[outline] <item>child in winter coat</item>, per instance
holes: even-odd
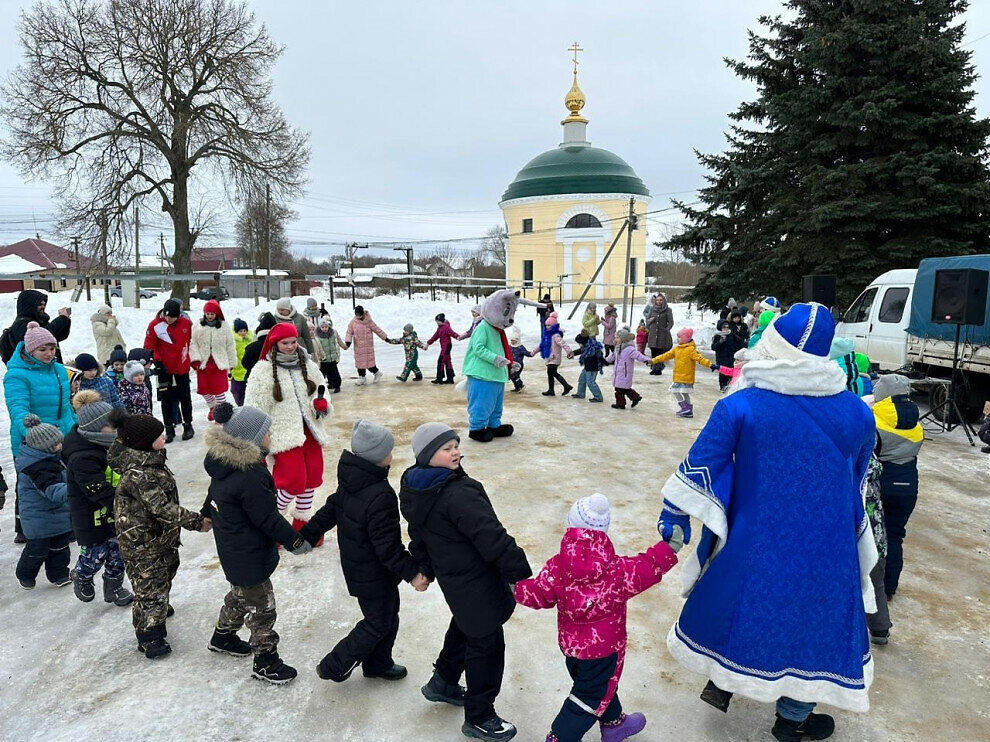
[[[524,364],[525,358],[535,356],[538,351],[534,350],[530,351],[522,344],[521,336],[517,328],[512,328],[509,333],[509,343],[513,358],[513,362],[519,364],[518,370],[510,374],[510,379],[513,384],[513,392],[520,392],[525,386],[521,379],[521,374],[524,368]]]
[[[129,416],[121,410],[115,410],[108,419],[117,427],[117,439],[109,449],[107,463],[120,477],[115,496],[113,508],[118,541],[134,594],[132,618],[139,650],[150,660],[172,652],[167,640],[166,617],[170,615],[169,592],[179,564],[180,529],[208,532],[212,524],[201,515],[180,506],[175,479],[166,465],[165,428],[155,417],[141,414]]]
[[[315,488],[323,483],[323,448],[329,441],[323,422],[332,411],[329,401],[317,392],[321,376],[319,368],[301,346],[293,323],[279,323],[268,333],[258,364],[253,367],[246,395],[246,403],[273,418],[270,450],[275,459],[272,472],[277,490],[277,510],[284,513],[294,500],[295,504],[294,526],[298,531],[310,516]]]
[[[524,553],[500,523],[482,483],[468,477],[460,466],[459,436],[443,423],[426,423],[415,431],[411,440],[416,463],[403,474],[400,492],[400,509],[409,524],[410,550],[429,580],[435,575],[452,615],[433,676],[422,691],[426,699],[464,707],[465,721],[461,731],[467,736],[487,740],[508,740],[517,734],[514,726],[499,717],[493,705],[500,689],[504,667],[504,626],[515,607],[510,585],[533,574]],[[462,674],[467,674],[467,692],[458,684]]]
[[[320,344],[323,354],[323,358],[320,362],[320,369],[332,393],[340,393],[341,379],[338,367],[341,348],[345,350],[346,346],[339,334],[333,327],[332,321],[329,315],[324,315],[319,320],[316,332],[316,340]]]
[[[617,309],[612,302],[609,302],[604,309],[602,320],[602,325],[603,335],[602,342],[606,355],[610,355],[614,351],[617,317]]]
[[[349,594],[356,598],[364,618],[318,663],[317,672],[321,679],[343,683],[360,663],[364,677],[398,680],[407,676],[406,668],[394,662],[392,652],[398,631],[400,598],[397,586],[400,581],[408,582],[421,592],[430,584],[418,562],[405,548],[402,542],[397,495],[387,480],[395,440],[389,429],[366,420],[357,420],[353,425],[350,451],[343,450],[337,466],[337,489],[300,533],[313,545],[330,529],[337,527],[340,562]]]
[[[230,370],[230,386],[231,392],[237,406],[243,406],[245,393],[247,372],[242,363],[246,347],[254,340],[254,335],[250,331],[246,322],[238,317],[233,320],[234,339],[236,358],[236,363]]]
[[[424,378],[418,364],[418,348],[428,349],[428,344],[421,342],[411,323],[403,326],[403,337],[385,340],[390,344],[403,345],[405,360],[405,364],[402,373],[395,378],[402,382],[406,382],[410,373],[414,373],[414,380],[419,381]]]
[[[21,587],[28,590],[34,589],[39,571],[44,566],[47,580],[60,588],[71,582],[68,567],[70,558],[69,541],[71,530],[65,471],[60,459],[63,435],[57,426],[43,423],[37,415],[29,414],[22,421],[26,434],[15,460],[19,511],[22,529],[27,540],[16,566],[16,576]]]
[[[152,392],[152,386],[151,377],[156,373],[153,364],[153,353],[147,349],[141,348],[133,348],[128,352],[127,361],[138,361],[143,367],[145,374],[144,382],[149,391]]]
[[[765,330],[777,315],[774,311],[767,309],[760,313],[755,330],[751,333],[747,346],[749,348],[753,348],[757,345]]]
[[[228,388],[228,374],[238,363],[237,350],[233,335],[229,326],[226,322],[219,301],[211,300],[204,305],[204,315],[192,331],[189,354],[192,367],[196,370],[197,386],[197,393],[203,397],[209,407],[208,420],[214,420],[214,407],[219,403],[225,401]]]
[[[588,337],[597,338],[599,332],[599,328],[602,322],[602,318],[598,316],[596,303],[589,303],[582,318],[582,328],[587,331]]]
[[[603,345],[594,337],[590,336],[586,328],[581,330],[576,340],[581,349],[578,359],[582,366],[582,371],[580,376],[576,393],[571,396],[584,400],[586,387],[592,396],[590,402],[603,403],[603,395],[597,383],[597,378],[604,366],[604,360]]]
[[[649,333],[644,320],[641,319],[637,328],[635,335],[636,348],[642,355],[645,351],[647,346],[648,336]]]
[[[733,378],[730,372],[735,362],[735,353],[747,347],[749,337],[747,328],[742,322],[742,314],[736,310],[732,310],[727,319],[719,320],[716,332],[712,341],[712,348],[715,352],[716,361],[720,368],[719,377],[720,391],[724,392]]]
[[[349,349],[354,343],[354,359],[359,378],[355,385],[366,385],[366,372],[371,371],[373,375],[373,381],[377,384],[382,375],[376,364],[374,348],[374,334],[387,342],[388,336],[372,319],[370,313],[365,311],[362,305],[357,305],[354,310],[355,315],[348,325],[345,335],[345,349]]]
[[[481,313],[482,309],[481,305],[475,305],[471,310],[472,323],[468,331],[457,336],[458,341],[459,340],[469,339],[478,325],[479,325],[482,320],[482,315]]]
[[[103,568],[103,601],[122,607],[132,604],[133,596],[123,585],[125,568],[116,534],[113,505],[116,486],[120,476],[107,466],[108,449],[116,438],[116,429],[109,419],[113,409],[94,390],[82,390],[73,399],[79,423],[65,438],[61,455],[67,471],[68,496],[73,532],[79,546],[79,557],[71,575],[75,595],[81,602],[90,602],[95,598],[94,575]]]
[[[693,340],[693,330],[689,328],[683,328],[677,332],[678,344],[668,351],[651,359],[648,363],[655,365],[674,359],[673,381],[670,390],[679,406],[677,417],[693,418],[693,406],[691,402],[690,394],[693,389],[695,381],[695,364],[699,364],[714,372],[718,372],[720,367],[710,361],[700,354]]]
[[[454,371],[451,357],[452,347],[452,340],[458,337],[443,313],[438,313],[435,318],[437,325],[437,330],[427,342],[427,348],[435,342],[439,341],[440,347],[440,353],[438,358],[436,378],[430,383],[437,384],[454,384]]]
[[[553,722],[546,742],[579,742],[597,721],[600,725],[602,742],[618,742],[641,732],[647,723],[642,713],[624,714],[617,692],[627,647],[626,604],[630,599],[659,583],[663,575],[678,562],[670,545],[661,541],[643,553],[629,557],[618,556],[608,535],[610,509],[606,496],[597,493],[574,503],[568,515],[567,526],[558,554],[551,558],[536,577],[518,582],[514,589],[516,601],[533,609],[558,608],[558,642],[574,685]]]
[[[555,380],[560,382],[563,387],[562,396],[567,396],[573,388],[558,372],[563,355],[566,351],[568,360],[573,358],[573,351],[563,338],[563,333],[559,325],[557,313],[552,311],[545,322],[546,330],[541,341],[540,348],[541,357],[545,359],[548,381],[548,390],[541,395],[546,396],[555,396]]]
[[[296,670],[282,662],[277,651],[279,637],[273,628],[277,617],[275,597],[270,577],[279,563],[277,543],[284,543],[292,554],[302,554],[312,550],[277,511],[275,484],[265,462],[270,439],[271,417],[250,406],[235,407],[223,401],[214,410],[215,425],[206,432],[207,454],[203,465],[211,481],[202,514],[211,521],[220,564],[230,585],[208,646],[209,651],[241,657],[254,655],[252,676],[273,684],[285,684],[297,676]],[[246,622],[250,631],[250,644],[236,635]]]
[[[75,368],[80,372],[72,379],[73,394],[84,389],[90,389],[99,393],[102,398],[113,407],[122,409],[123,405],[118,392],[117,385],[109,378],[102,374],[103,368],[91,354],[84,353],[77,356],[74,362]]]
[[[647,362],[651,359],[633,346],[633,336],[629,328],[623,327],[616,334],[616,348],[605,360],[614,366],[613,373],[613,384],[615,396],[615,402],[610,406],[614,409],[625,409],[627,397],[631,402],[631,407],[636,407],[643,397],[632,388],[635,366],[635,362]]]
[[[118,388],[120,397],[126,410],[130,414],[152,414],[151,392],[146,382],[146,373],[145,368],[140,361],[132,360],[125,364],[123,378],[120,382]]]
[[[123,378],[123,370],[127,359],[126,352],[122,346],[119,345],[114,348],[109,357],[105,374],[117,386]]]

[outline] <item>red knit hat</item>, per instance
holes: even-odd
[[[283,322],[278,324],[270,330],[265,339],[260,358],[267,359],[271,351],[280,340],[288,338],[298,338],[298,332],[293,322]]]
[[[205,303],[203,310],[204,313],[215,313],[220,320],[225,320],[220,303],[216,300],[210,300]]]

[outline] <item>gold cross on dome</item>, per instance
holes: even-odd
[[[567,49],[573,52],[574,75],[576,75],[577,71],[577,67],[579,63],[578,58],[578,52],[584,51],[583,48],[579,47],[578,42],[575,41],[573,45]]]

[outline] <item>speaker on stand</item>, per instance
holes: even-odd
[[[923,420],[934,416],[941,410],[941,424],[943,431],[948,432],[961,423],[971,446],[976,446],[972,437],[977,433],[966,420],[960,409],[957,398],[960,391],[965,394],[967,385],[959,369],[959,351],[961,327],[965,325],[981,326],[985,323],[988,286],[990,282],[990,272],[976,269],[944,269],[935,271],[931,318],[932,323],[955,325],[952,372],[947,387],[947,398],[920,418]]]

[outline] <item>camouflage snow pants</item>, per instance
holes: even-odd
[[[126,572],[135,596],[132,605],[132,621],[135,631],[139,637],[152,633],[164,637],[170,589],[179,564],[178,550],[174,548],[163,551],[142,552],[136,555],[122,548]]]
[[[261,583],[247,587],[231,585],[231,589],[224,598],[224,603],[219,614],[217,628],[224,631],[237,631],[246,624],[250,631],[249,643],[255,656],[275,651],[280,637],[274,629],[277,613],[274,593],[270,578]]]

